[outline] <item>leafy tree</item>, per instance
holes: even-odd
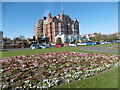
[[[116,33],[111,34],[107,35],[101,34],[97,34],[93,37],[88,38],[92,41],[108,41],[117,40],[118,38]]]
[[[109,41],[107,39],[108,35],[102,35],[102,40],[105,41]]]
[[[107,37],[107,41],[117,40],[118,39],[117,34],[113,33],[115,34],[109,34]]]
[[[117,40],[118,39],[117,34],[113,33],[115,34],[111,34],[110,36],[112,40]]]
[[[81,37],[82,41],[86,41],[86,36],[82,36],[84,37]]]
[[[10,43],[11,45],[12,41],[10,38],[5,37],[4,39],[3,37],[3,43],[5,44]]]
[[[76,43],[79,43],[79,41],[76,41]]]
[[[50,42],[49,41],[49,37],[46,37],[46,43]]]
[[[14,38],[12,41],[14,44],[17,43],[22,43],[28,41],[24,38],[26,37],[22,35],[18,35],[20,36]]]
[[[61,38],[59,36],[56,41],[57,44],[61,44],[62,42]]]
[[[35,41],[30,41],[30,44],[37,44],[37,42]]]
[[[18,37],[16,37],[12,40],[14,44],[17,43],[18,43],[22,40]]]
[[[94,36],[95,40],[96,41],[102,41],[103,39],[102,34],[97,34]]]
[[[95,38],[93,37],[88,38],[90,39],[90,41],[94,42],[95,40]]]
[[[22,39],[20,40],[25,40],[25,36],[21,35],[20,34],[18,38]]]

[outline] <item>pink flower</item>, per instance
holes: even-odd
[[[43,67],[45,66],[40,64],[40,65],[38,66]]]
[[[68,68],[62,69],[65,71],[66,72],[70,69]]]
[[[55,76],[59,76],[59,73],[56,73]]]
[[[68,68],[70,69],[74,68],[72,67]]]
[[[86,67],[84,68],[80,69],[84,71],[88,69],[87,67]]]

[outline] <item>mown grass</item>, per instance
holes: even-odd
[[[0,52],[0,58],[2,58],[2,52]]]
[[[114,69],[112,70],[105,72],[107,71],[105,71],[95,76],[92,76],[85,79],[79,80],[77,80],[77,81],[66,84],[61,85],[53,87],[54,88],[118,88],[118,69]]]
[[[2,53],[2,57],[9,57],[14,56],[27,55],[37,54],[42,53],[48,53],[59,52],[70,51],[77,52],[81,52],[94,53],[108,54],[118,54],[116,53],[111,53],[97,52],[89,52],[80,50],[79,46],[75,47],[65,47],[51,48],[42,49],[38,49],[30,50],[32,49],[23,50],[19,50],[7,51],[3,51]]]
[[[33,49],[21,50],[7,51],[2,52],[2,57],[9,57],[14,56],[25,55],[29,55],[43,53],[49,53],[58,52],[71,51],[79,51],[81,50],[77,47],[59,47],[57,48],[51,48],[41,49],[37,49],[31,50]]]

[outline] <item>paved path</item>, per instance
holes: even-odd
[[[104,47],[80,47],[80,50],[85,51],[95,52],[99,52],[112,53],[118,53],[118,49],[108,49]]]

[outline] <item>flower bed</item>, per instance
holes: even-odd
[[[120,66],[120,62],[118,62],[118,58],[120,58],[120,55],[101,54],[80,53],[74,52],[59,52],[57,53],[48,53],[32,55],[27,55],[19,56],[4,58],[1,61],[2,65],[2,69],[0,70],[3,74],[2,78],[3,88],[50,88],[50,87],[64,83],[67,83],[78,79],[79,80],[90,76],[100,72],[104,70],[110,69],[112,67],[118,67],[119,64]]]

